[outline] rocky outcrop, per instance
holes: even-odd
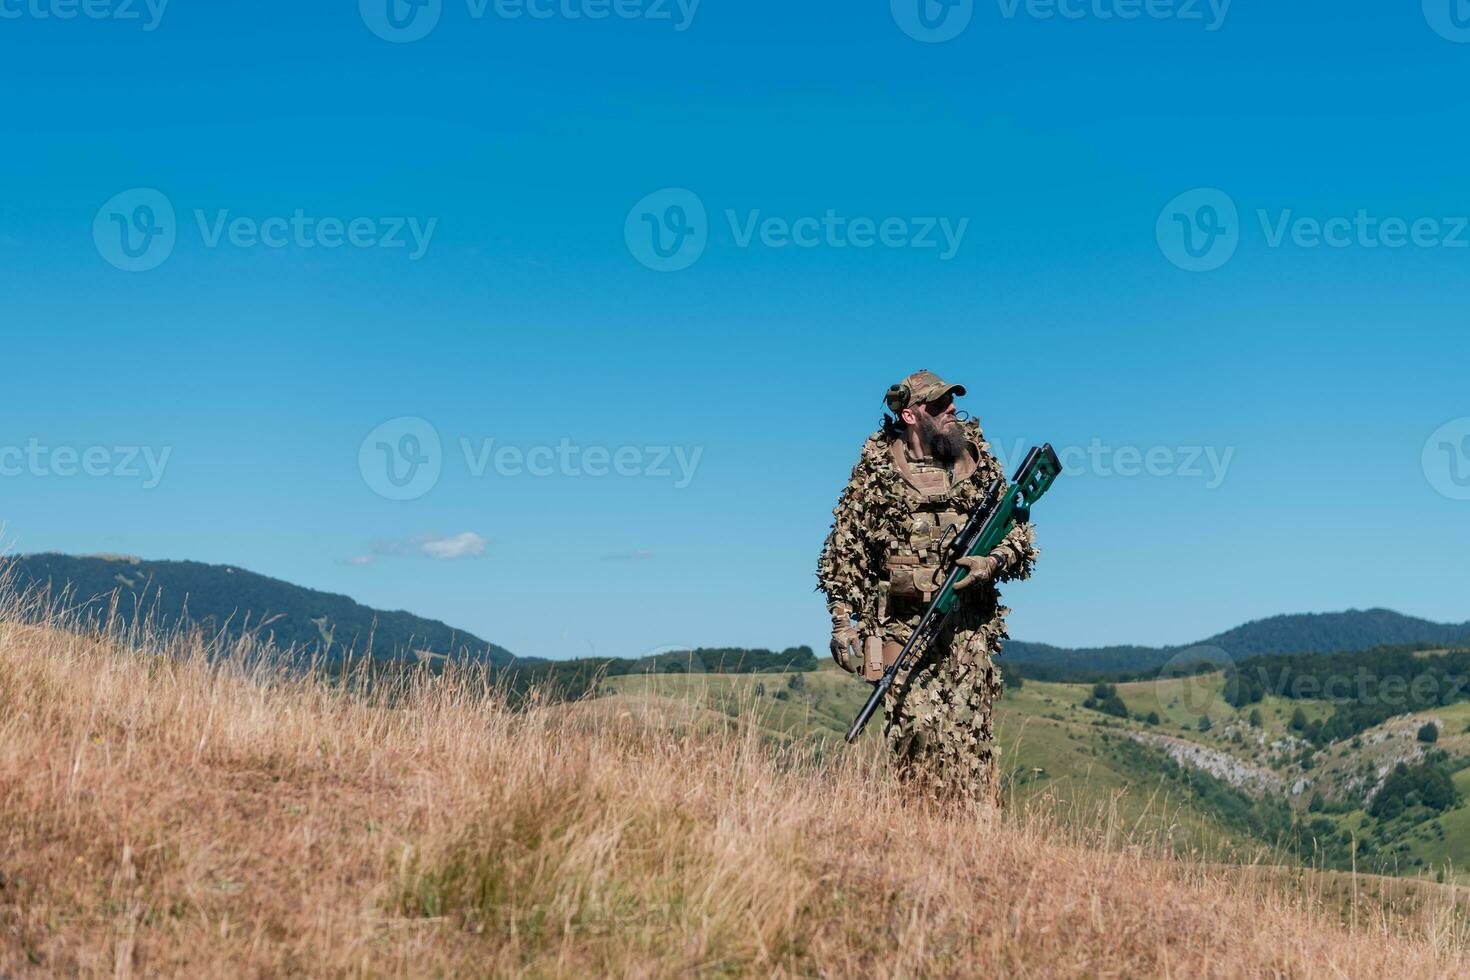
[[[1178,763],[1207,773],[1242,791],[1258,796],[1274,793],[1279,794],[1285,790],[1285,780],[1270,770],[1240,759],[1227,753],[1185,740],[1159,734],[1137,732],[1130,735],[1138,742],[1164,751]],[[1294,784],[1291,791],[1298,795],[1303,789]],[[1311,784],[1299,779],[1299,783]]]

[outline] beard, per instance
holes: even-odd
[[[942,426],[927,414],[921,412],[917,413],[920,441],[926,452],[944,466],[952,466],[965,452],[968,440],[963,426],[956,421],[952,421]]]

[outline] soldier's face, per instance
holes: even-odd
[[[966,439],[964,431],[958,420],[952,396],[947,395],[936,401],[919,405],[916,409],[912,410],[920,439],[926,450],[946,462],[956,460],[964,450]]]
[[[909,425],[917,425],[921,431],[929,431],[935,429],[945,429],[958,422],[957,413],[952,395],[948,394],[932,402],[923,403],[903,411],[903,421]]]

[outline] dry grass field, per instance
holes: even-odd
[[[1401,906],[1373,880],[1315,888],[1309,876],[1257,873],[1172,857],[1103,814],[1084,816],[1036,804],[1006,813],[936,807],[906,798],[871,752],[823,756],[763,739],[754,727],[665,704],[548,706],[512,713],[473,674],[423,675],[368,691],[263,667],[245,643],[213,659],[200,637],[133,635],[124,643],[52,621],[24,626],[12,595],[0,613],[0,976],[697,975],[1203,977],[1425,977],[1467,974],[1467,924],[1449,889],[1422,893]]]

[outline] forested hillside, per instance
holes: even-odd
[[[383,658],[410,657],[420,652],[468,657],[503,667],[516,659],[508,650],[470,633],[407,612],[370,609],[346,596],[314,590],[238,568],[190,561],[152,561],[126,557],[79,557],[57,554],[37,554],[8,559],[3,566],[16,589],[67,597],[66,606],[80,608],[85,616],[100,623],[114,613],[123,624],[130,624],[139,616],[151,617],[157,626],[169,628],[188,623],[231,638],[252,630],[282,649],[291,648],[304,655],[322,655],[332,660],[369,654]]]
[[[1421,643],[1447,647],[1470,643],[1470,623],[1440,624],[1381,608],[1334,613],[1281,615],[1253,621],[1190,644],[1166,647],[1120,646],[1093,648],[1066,648],[1014,640],[1007,642],[1004,653],[1012,662],[1044,669],[1027,671],[1028,676],[1059,676],[1083,673],[1124,673],[1149,671],[1172,661],[1238,662],[1255,656],[1280,653],[1311,653],[1330,654],[1388,646]]]
[[[161,630],[196,624],[209,633],[234,638],[249,630],[281,649],[293,648],[304,660],[319,654],[334,662],[371,653],[376,659],[428,664],[436,669],[454,657],[483,662],[498,668],[497,677],[520,693],[533,687],[557,698],[574,699],[587,695],[603,678],[640,673],[742,673],[814,670],[818,664],[810,647],[798,646],[779,651],[739,648],[672,650],[641,658],[587,658],[559,661],[514,656],[507,650],[468,632],[406,612],[371,609],[347,597],[313,590],[234,567],[184,561],[150,561],[127,557],[42,554],[8,559],[0,569],[16,590],[65,599],[64,605],[99,625],[113,614],[124,627],[141,615]]]

